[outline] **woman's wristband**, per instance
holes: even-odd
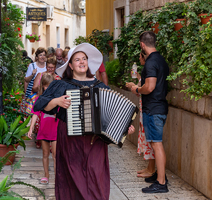
[[[139,82],[141,82],[141,79],[139,79]]]
[[[136,89],[137,94],[139,94],[138,90],[138,86]]]

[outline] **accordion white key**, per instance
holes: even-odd
[[[125,97],[119,93],[113,90],[100,88],[82,88],[80,89],[67,90],[66,93],[71,101],[71,106],[67,110],[67,123],[68,135],[71,136],[89,134],[99,134],[100,138],[102,136],[113,143],[117,144],[121,147],[128,132],[128,128],[138,113],[138,109],[135,104]]]

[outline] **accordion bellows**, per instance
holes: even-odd
[[[128,128],[133,120],[134,120],[138,112],[138,109],[134,103],[133,103],[127,98],[121,94],[113,90],[100,88],[82,88],[80,89],[67,90],[66,94],[70,96],[69,99],[71,99],[71,106],[67,110],[67,117],[68,135],[100,134],[104,135],[110,140],[114,143],[122,146],[128,130]]]

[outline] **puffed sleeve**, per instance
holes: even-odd
[[[32,62],[28,67],[25,77],[29,77],[32,73],[33,71],[33,67]]]
[[[49,114],[56,114],[58,109],[58,106],[54,108],[50,111],[45,111],[44,109],[52,99],[60,97],[64,95],[66,90],[66,83],[64,81],[58,80],[56,80],[52,82],[46,90],[38,99],[35,103],[34,106],[34,111],[42,111]]]

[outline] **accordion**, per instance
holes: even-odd
[[[113,90],[100,88],[84,88],[69,90],[66,91],[66,95],[71,96],[68,98],[66,98],[71,100],[71,104],[67,111],[67,125],[68,135],[71,136],[90,134],[99,134],[100,137],[105,138],[111,142],[116,144],[121,147],[127,135],[128,129],[132,122],[135,118],[138,112],[138,109],[135,104],[125,97],[119,93]]]

